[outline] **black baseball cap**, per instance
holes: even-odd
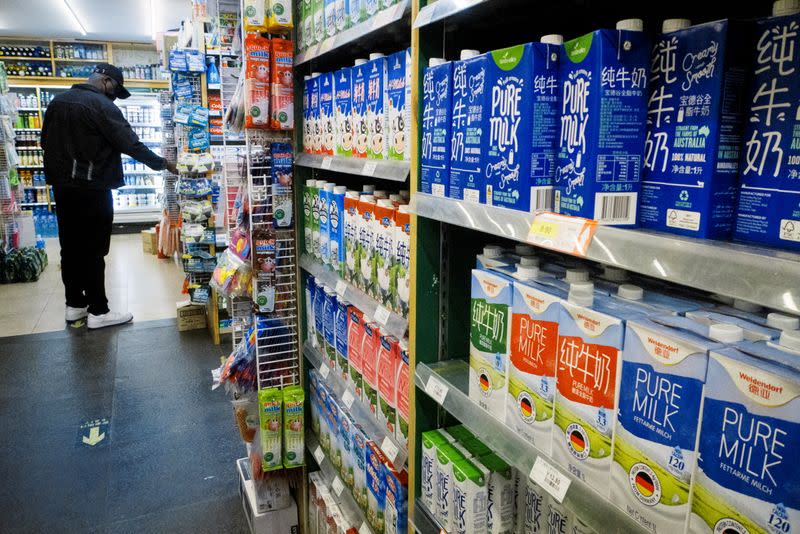
[[[112,64],[106,63],[98,63],[93,72],[105,75],[117,82],[117,88],[115,94],[116,97],[122,99],[126,99],[131,96],[129,91],[124,86],[124,78],[121,70]]]

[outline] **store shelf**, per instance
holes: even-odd
[[[410,166],[410,161],[378,160],[337,156],[329,156],[301,153],[296,156],[295,164],[299,166],[340,172],[348,174],[396,181],[405,182],[409,174]]]
[[[48,206],[48,202],[35,202],[33,203],[19,203],[20,206],[24,207],[43,206]]]
[[[768,307],[796,314],[800,311],[800,254],[749,245],[688,238],[669,234],[599,226],[587,250],[585,258],[604,264],[614,266],[652,277],[703,290],[742,299]],[[525,242],[534,219],[534,214],[417,193],[412,200],[411,211],[420,216],[480,231],[499,237]]]
[[[432,376],[447,388],[439,404],[462,423],[503,459],[522,473],[530,473],[538,457],[560,474],[563,480],[570,481],[563,504],[576,513],[582,519],[591,525],[603,525],[603,533],[630,533],[645,532],[633,519],[585,483],[569,474],[548,457],[468,397],[469,364],[461,360],[451,360],[429,366],[418,361],[415,373],[415,384],[423,392]]]
[[[20,165],[16,167],[19,169],[44,169],[44,166],[40,165],[32,166],[26,166]]]
[[[45,189],[48,187],[45,185],[23,185],[21,186],[25,189]]]
[[[144,206],[119,208],[115,208],[115,213],[161,213],[161,207],[157,205],[152,206]]]
[[[420,9],[413,23],[413,28],[419,28],[438,21],[469,9],[488,0],[438,0],[428,4]]]
[[[294,65],[297,66],[328,53],[341,47],[348,46],[370,34],[379,30],[403,18],[410,10],[411,0],[401,0],[399,3],[380,12],[370,19],[309,48],[295,56]]]
[[[98,63],[107,62],[108,60],[107,58],[103,59],[96,59],[74,58],[54,58],[55,62],[70,63],[92,63],[96,64]]]
[[[39,108],[24,107],[17,108],[17,111],[32,112],[38,112],[39,110]]]
[[[136,208],[115,208],[114,217],[113,222],[116,224],[135,223],[142,223],[159,222],[161,215],[161,207],[146,206],[148,207]]]
[[[398,468],[406,466],[408,454],[406,447],[398,441],[393,435],[389,435],[384,428],[379,425],[377,420],[371,413],[368,407],[356,399],[348,409],[350,413],[363,428],[368,437],[379,446],[393,464]],[[339,400],[343,400],[345,392],[349,389],[353,395],[353,388],[344,382],[336,371],[330,368],[326,357],[316,348],[306,341],[303,346],[303,352],[307,360],[324,378],[326,374],[325,385],[334,392]],[[398,451],[396,455],[389,455],[394,450]],[[323,366],[329,369],[323,372]]]
[[[87,78],[71,78],[52,76],[33,76],[29,77],[21,76],[8,76],[8,84],[13,86],[28,85],[46,85],[70,87],[74,84],[86,82]],[[169,88],[169,80],[152,80],[126,79],[125,84],[126,88],[135,88],[158,89],[164,90]]]
[[[161,128],[161,124],[141,123],[129,123],[131,127],[140,127]]]
[[[159,175],[164,171],[157,171],[150,169],[146,170],[123,170],[123,174],[128,175]]]
[[[142,189],[161,189],[162,187],[163,186],[153,185],[126,185],[118,188],[118,190]]]
[[[409,521],[415,532],[422,534],[440,534],[445,531],[420,499],[416,499],[414,502],[414,507],[413,516],[409,515]]]
[[[14,128],[15,133],[16,132],[39,132],[42,130],[39,128]]]
[[[367,316],[381,324],[381,330],[401,339],[405,337],[408,326],[408,319],[388,310],[364,292],[344,280],[336,273],[327,267],[320,264],[306,254],[302,254],[300,260],[301,268],[315,277],[322,280],[324,284],[336,290],[340,296],[358,308]],[[378,320],[383,317],[387,317],[386,321]]]
[[[323,451],[316,435],[309,431],[305,435],[305,442],[308,450],[315,458],[319,466],[324,481],[329,488],[333,488],[335,479],[339,477],[336,469],[331,460]],[[345,486],[338,496],[335,491],[331,491],[331,495],[338,506],[346,516],[357,521],[361,520],[361,525],[358,529],[359,534],[373,534],[367,522],[366,517],[361,509],[356,502],[349,489]]]
[[[0,56],[0,61],[47,61],[47,62],[51,61],[51,58],[33,57],[26,57],[4,56]]]

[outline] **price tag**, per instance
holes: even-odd
[[[314,457],[317,462],[317,463],[321,465],[324,460],[325,456],[323,451],[319,445],[315,450],[313,454]]]
[[[322,161],[321,166],[321,168],[325,170],[329,170],[331,168],[332,162],[332,157],[328,156],[325,156]]]
[[[537,214],[531,224],[527,237],[527,242],[546,248],[574,255],[585,256],[597,227],[597,221],[547,212]]]
[[[541,456],[538,456],[531,470],[530,477],[533,481],[543,488],[554,498],[561,504],[571,483],[570,479],[555,468]]]
[[[342,481],[339,476],[336,476],[332,483],[332,488],[337,497],[341,496],[342,493],[344,489],[344,485]]]
[[[387,457],[392,464],[394,464],[396,460],[399,453],[399,449],[391,439],[387,435],[383,441],[380,448]]]
[[[435,376],[430,375],[425,388],[426,393],[434,399],[438,404],[442,405],[445,398],[449,390],[448,386],[446,385]]]
[[[320,367],[320,375],[321,375],[323,379],[327,379],[328,376],[330,372],[330,370],[327,364],[323,363]]]
[[[348,284],[343,280],[339,279],[336,283],[335,290],[337,294],[341,297],[343,297],[346,291]]]
[[[390,316],[390,311],[386,308],[379,304],[376,309],[374,316],[376,322],[385,326],[387,323]]]
[[[353,403],[355,399],[355,397],[352,391],[348,388],[344,393],[342,397],[342,400],[348,410],[351,408]]]
[[[361,526],[359,527],[358,532],[360,534],[372,534],[366,522],[362,522]]]
[[[365,162],[365,163],[362,170],[362,175],[365,176],[373,176],[375,171],[377,167],[377,162],[372,161],[370,162]]]

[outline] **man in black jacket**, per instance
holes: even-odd
[[[66,321],[71,322],[88,316],[87,325],[91,329],[126,323],[132,320],[132,314],[125,312],[109,311],[104,284],[104,257],[109,253],[113,214],[112,190],[124,185],[121,152],[156,170],[167,170],[177,175],[175,165],[154,153],[142,143],[113,101],[117,98],[127,99],[131,94],[125,89],[121,71],[111,64],[98,64],[86,83],[72,85],[71,89],[55,97],[47,108],[41,135],[46,182],[52,186],[55,198],[61,250],[61,268],[66,297]]]

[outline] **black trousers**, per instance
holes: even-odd
[[[114,213],[111,190],[99,190],[65,187],[53,187],[54,192],[61,250],[61,266],[62,280],[65,287],[66,305],[77,308],[88,307],[89,313],[97,315],[105,314],[109,311],[105,288],[105,266],[104,257],[108,254]]]

